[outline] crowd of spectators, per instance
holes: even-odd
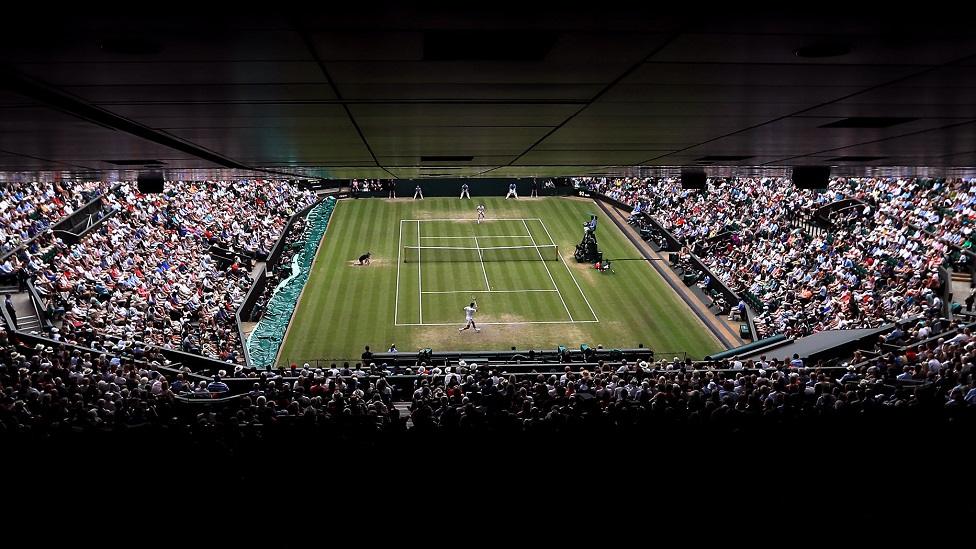
[[[144,348],[148,345],[185,351],[235,363],[243,363],[243,352],[234,314],[252,284],[249,259],[266,256],[283,231],[290,216],[314,201],[314,194],[284,182],[264,181],[238,181],[230,182],[170,182],[165,193],[144,195],[125,183],[106,199],[117,212],[80,242],[70,246],[61,244],[48,262],[37,265],[33,273],[38,291],[48,302],[48,311],[62,322],[58,334],[64,341],[86,346],[103,339],[116,350]],[[239,251],[233,261],[219,261],[210,252],[214,248]]]
[[[683,368],[654,369],[645,364],[599,365],[592,371],[567,371],[562,374],[543,374],[521,379],[494,370],[486,375],[477,373],[422,381],[413,396],[412,419],[415,427],[451,429],[482,426],[490,423],[522,430],[557,429],[588,421],[609,425],[626,424],[648,420],[671,420],[687,423],[732,422],[756,417],[778,421],[815,416],[852,416],[883,413],[885,409],[936,404],[950,408],[976,406],[971,353],[949,359],[943,351],[934,352],[944,360],[954,360],[945,370],[919,369],[918,378],[931,381],[924,389],[891,386],[885,366],[871,363],[849,367],[837,376],[816,367],[796,367],[785,361],[766,360],[736,365],[746,371],[721,372],[687,370]]]
[[[976,219],[976,179],[884,178],[841,179],[835,187],[838,192],[867,203],[874,207],[879,218],[902,222],[920,229],[934,237],[940,243],[946,243],[964,250],[972,249],[973,224]],[[959,257],[952,258],[954,263]]]
[[[22,291],[26,288],[26,279],[36,270],[61,241],[52,231],[52,227],[72,214],[87,203],[102,195],[111,185],[99,182],[66,182],[0,185],[0,256],[5,256],[0,263],[0,283],[7,285],[17,284]]]
[[[46,182],[12,183],[0,186],[0,254],[5,254],[13,250],[25,242],[44,232],[56,223],[69,216],[82,206],[106,191],[111,186],[104,182]]]
[[[898,494],[912,501],[948,501],[904,496],[904,489],[890,487],[892,479],[915,486],[942,486],[957,496],[964,474],[955,466],[959,444],[970,433],[976,402],[972,366],[972,344],[938,344],[878,358],[837,370],[821,370],[796,359],[733,364],[734,371],[692,370],[682,365],[604,363],[593,368],[512,377],[503,366],[432,368],[416,379],[408,405],[388,399],[394,377],[344,376],[310,370],[296,380],[261,371],[248,388],[229,391],[222,379],[205,380],[154,363],[60,346],[38,349],[12,345],[0,331],[0,442],[10,463],[4,486],[49,499],[50,488],[73,486],[70,479],[91,477],[106,467],[117,477],[127,470],[192,470],[204,479],[187,489],[184,497],[212,505],[215,497],[241,482],[251,496],[258,485],[280,494],[281,483],[268,483],[268,469],[303,467],[322,459],[349,459],[355,471],[327,481],[359,486],[368,477],[388,486],[390,467],[444,470],[443,463],[459,463],[464,469],[451,482],[464,484],[473,464],[484,462],[486,472],[506,466],[536,475],[560,462],[571,468],[599,467],[618,477],[632,471],[681,479],[684,488],[688,471],[705,471],[709,490],[723,489],[730,501],[742,502],[733,485],[747,471],[790,473],[794,467],[858,490],[848,501],[859,517]],[[819,484],[798,473],[792,493],[809,503],[812,494],[823,493]],[[824,509],[836,513],[838,489],[826,492]],[[634,492],[643,499],[655,492],[650,485]],[[911,379],[891,379],[889,372],[900,370]],[[918,468],[917,475],[893,476],[888,469],[903,473]],[[670,505],[674,497],[653,484]],[[209,394],[210,398],[198,401],[185,397]],[[938,471],[951,478],[935,480]]]
[[[56,349],[39,343],[36,348],[24,349],[13,344],[5,331],[0,330],[0,432],[21,433],[32,431],[51,432],[76,429],[82,430],[131,426],[157,421],[168,414],[165,409],[172,406],[175,394],[187,390],[187,384],[178,376],[169,379],[153,367],[160,364],[155,356],[142,357],[152,362],[138,364],[132,356],[124,357],[103,352],[74,350],[59,344]]]
[[[779,334],[802,336],[828,329],[875,327],[899,319],[940,314],[943,306],[938,268],[947,264],[953,250],[935,235],[948,233],[930,225],[933,235],[912,226],[897,208],[906,203],[887,199],[904,194],[891,180],[860,180],[838,179],[831,182],[831,194],[793,188],[788,180],[774,178],[712,179],[707,193],[684,189],[676,179],[631,179],[583,178],[577,184],[619,200],[651,216],[698,255],[706,266],[735,292],[747,298],[755,310],[755,325],[760,337]],[[853,194],[857,198],[888,192],[875,208],[869,204],[846,208],[833,215],[831,231],[813,232],[807,229],[815,209]],[[930,184],[926,201],[939,201],[930,194],[954,187]],[[953,201],[968,204],[967,193],[954,192]],[[932,215],[925,216],[930,223],[937,219]]]
[[[767,307],[756,320],[765,332],[800,335],[828,328],[876,325],[882,321],[927,316],[905,332],[900,329],[886,336],[885,344],[910,344],[904,352],[879,353],[838,374],[793,360],[729,361],[730,373],[675,362],[600,365],[590,370],[517,376],[500,368],[462,364],[401,369],[368,363],[318,370],[308,367],[292,370],[292,380],[271,372],[245,371],[233,313],[251,285],[250,273],[236,261],[221,267],[208,252],[215,245],[259,257],[267,254],[293,213],[313,202],[312,194],[278,182],[174,183],[161,195],[143,195],[125,183],[105,200],[116,213],[88,237],[72,247],[59,242],[49,263],[32,260],[38,288],[63,321],[53,339],[92,350],[38,348],[23,356],[1,334],[5,425],[20,429],[26,418],[49,417],[55,400],[58,415],[73,411],[71,426],[147,421],[179,394],[208,398],[229,392],[223,370],[213,379],[193,382],[150,368],[166,362],[148,346],[180,349],[232,362],[233,377],[253,377],[253,388],[228,407],[227,422],[254,424],[307,416],[306,422],[352,417],[381,429],[402,429],[406,420],[392,404],[399,395],[388,379],[403,374],[415,376],[410,419],[420,429],[449,429],[495,423],[528,430],[596,417],[615,423],[661,414],[697,422],[732,416],[784,416],[874,412],[888,407],[940,402],[949,408],[976,405],[972,367],[976,344],[967,331],[916,347],[916,342],[939,335],[941,306],[934,269],[943,264],[954,230],[964,231],[968,200],[953,182],[952,203],[966,205],[959,216],[910,215],[870,203],[893,196],[891,182],[835,180],[832,189],[869,202],[840,210],[830,217],[835,231],[813,237],[793,222],[796,212],[809,212],[837,197],[793,189],[777,179],[714,181],[708,195],[683,191],[675,180],[585,180],[586,186],[646,211],[698,252],[711,270],[735,289],[757,296]],[[923,383],[926,391],[905,391],[898,382]],[[271,273],[270,289],[286,273]],[[288,238],[293,242],[303,231],[298,225]],[[959,226],[939,223],[952,216]],[[286,242],[285,266],[292,247]]]
[[[720,274],[723,253],[751,265],[746,249],[801,266],[827,265],[820,281],[830,299],[809,298],[808,303],[829,303],[854,320],[843,289],[824,280],[829,274],[841,279],[852,296],[861,296],[872,283],[884,312],[861,306],[864,315],[910,316],[925,310],[931,315],[887,333],[874,350],[857,354],[839,369],[793,357],[701,364],[673,360],[539,366],[539,372],[502,365],[456,363],[405,367],[367,362],[319,369],[306,365],[288,372],[245,369],[218,335],[251,282],[238,262],[221,265],[206,252],[214,245],[261,256],[277,238],[290,214],[311,201],[310,195],[260,182],[252,191],[239,184],[189,184],[165,195],[141,196],[129,186],[107,199],[116,215],[76,247],[53,241],[54,257],[26,256],[45,295],[66,317],[53,346],[15,343],[0,329],[0,437],[12,441],[19,436],[47,438],[77,433],[100,447],[106,438],[87,438],[95,432],[123,441],[102,459],[131,458],[120,432],[142,432],[153,456],[169,451],[162,464],[180,463],[182,446],[168,445],[176,432],[192,438],[196,457],[206,442],[220,444],[225,461],[210,461],[223,473],[234,463],[257,471],[259,486],[268,468],[242,449],[251,443],[267,450],[262,456],[283,461],[280,453],[294,447],[294,459],[307,459],[304,445],[317,443],[332,451],[347,452],[348,432],[395,442],[384,448],[400,451],[405,440],[424,448],[439,433],[452,442],[471,432],[480,440],[551,441],[550,437],[580,432],[588,435],[559,437],[587,448],[605,448],[622,439],[647,441],[659,455],[671,458],[678,440],[700,439],[710,464],[726,465],[730,449],[712,429],[732,432],[739,441],[743,431],[761,433],[756,445],[763,453],[790,434],[810,437],[838,456],[850,448],[834,444],[833,431],[805,429],[811,425],[891,425],[906,431],[906,418],[923,418],[922,425],[962,424],[976,412],[976,340],[969,329],[934,318],[938,303],[924,291],[933,279],[908,273],[931,271],[948,249],[939,246],[965,231],[966,223],[920,225],[915,218],[876,206],[867,187],[845,187],[868,203],[832,214],[833,234],[804,236],[788,211],[819,206],[823,199],[801,193],[788,207],[769,198],[759,180],[745,197],[714,208],[691,195],[667,204],[681,212],[664,220]],[[145,343],[182,348],[238,362],[204,379],[185,368],[175,369]],[[859,490],[889,498],[890,478],[875,479],[878,463],[866,462],[870,476],[846,469],[843,461],[812,461],[800,453],[794,459],[812,464],[807,470],[858,483]],[[101,464],[86,453],[49,452],[67,475]],[[627,191],[650,213],[660,206],[653,191],[637,185],[630,189],[609,189],[623,200]],[[13,472],[33,485],[44,476],[63,486],[66,477],[36,467]],[[790,280],[775,269],[762,263],[754,278],[770,281]],[[643,464],[612,461],[598,464],[619,476]],[[782,469],[785,464],[768,457],[750,466]],[[370,448],[368,454],[395,464],[399,456]],[[519,467],[537,467],[528,454],[518,456]],[[471,460],[470,455],[460,452],[442,459]],[[796,491],[812,485],[800,474]],[[248,377],[247,387],[224,379]],[[43,448],[47,446],[9,444],[10,448]],[[222,489],[220,475],[208,482]]]
[[[353,179],[350,184],[351,189],[353,194],[361,193],[365,193],[386,190],[392,182],[388,180],[370,179]]]
[[[664,421],[687,425],[729,425],[757,420],[779,423],[807,418],[846,418],[882,416],[886,411],[919,409],[951,419],[976,410],[975,368],[976,342],[969,329],[937,323],[909,327],[891,340],[904,344],[895,350],[859,353],[841,368],[828,368],[821,362],[807,363],[799,357],[700,364],[677,360],[601,363],[584,367],[563,364],[560,371],[539,365],[541,372],[516,375],[508,366],[459,362],[394,373],[373,364],[314,369],[307,366],[287,373],[279,371],[248,372],[254,382],[217,408],[199,409],[184,397],[225,397],[232,393],[220,374],[203,381],[187,371],[168,370],[162,357],[82,350],[66,345],[26,349],[17,346],[0,330],[0,432],[112,429],[148,424],[184,426],[201,419],[230,429],[292,425],[350,424],[368,432],[405,431],[408,418],[394,403],[409,400],[409,421],[419,431],[444,431],[489,429],[522,433],[557,432],[586,424],[604,427],[650,425]],[[393,380],[404,373],[414,390],[397,395]]]

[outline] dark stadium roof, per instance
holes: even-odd
[[[0,172],[57,171],[75,177],[123,177],[147,163],[163,167],[171,178],[220,173],[188,170],[232,169],[246,176],[251,168],[306,177],[420,177],[430,174],[503,177],[637,173],[625,167],[833,165],[836,173],[914,173],[877,167],[932,167],[935,174],[970,174],[976,163],[976,37],[966,26],[970,18],[949,12],[940,20],[909,11],[900,19],[865,16],[665,16],[595,7],[588,11],[533,10],[503,13],[408,12],[401,9],[322,16],[67,17],[59,20],[10,16],[0,41]],[[7,180],[38,175],[6,173]]]

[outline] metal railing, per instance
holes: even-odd
[[[139,364],[149,365],[149,361],[142,359],[137,359],[131,354],[102,351],[61,341],[57,341],[45,336],[22,331],[17,329],[13,329],[12,319],[4,306],[2,312],[3,317],[8,326],[8,331],[14,335],[11,339],[12,343],[28,347],[32,347],[40,343],[46,347],[63,348],[84,353],[103,354],[110,356],[126,357]],[[210,378],[190,371],[186,372],[179,369],[181,362],[175,361],[167,364],[152,365],[152,368],[170,375],[177,375],[181,374],[186,378],[201,381],[209,380]]]
[[[64,231],[78,223],[86,216],[100,208],[102,199],[110,193],[114,192],[122,184],[118,183],[97,196],[80,208],[71,214],[51,225],[45,230],[22,242],[16,247],[0,256],[0,262],[4,261],[11,256],[27,246],[48,232]]]
[[[26,283],[30,300],[38,321],[38,325],[42,332],[52,326],[52,320],[48,316],[48,308],[47,304],[41,296],[31,279],[28,279]]]
[[[569,351],[571,360],[561,362],[555,352],[544,354],[538,350],[530,359],[529,350],[512,352],[492,350],[433,353],[429,366],[444,365],[447,361],[456,366],[460,359],[469,364],[473,362],[491,367],[511,366],[516,367],[567,365],[581,365],[582,351],[575,350]],[[688,359],[688,353],[684,351],[652,351],[648,349],[615,350],[599,349],[592,355],[609,362],[612,351],[618,351],[632,363],[644,359],[656,361],[664,360],[672,361],[676,358],[683,362]],[[265,371],[290,370],[290,364],[302,369],[306,363],[310,369],[327,369],[347,364],[351,366],[361,365],[368,367],[361,358],[320,358],[298,359],[281,357],[279,364],[285,364],[274,369],[269,368]],[[379,366],[383,364],[392,365],[403,368],[416,368],[422,360],[416,352],[401,352],[395,354],[387,353],[375,353],[370,363]]]

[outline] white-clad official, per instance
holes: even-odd
[[[506,195],[506,199],[511,198],[513,198],[518,199],[517,190],[517,186],[514,182],[510,184],[508,194]]]

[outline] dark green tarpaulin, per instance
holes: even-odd
[[[291,275],[275,288],[267,306],[264,314],[248,338],[247,345],[253,366],[262,368],[273,363],[302,290],[308,278],[313,260],[336,203],[335,198],[329,197],[307,214],[304,235],[293,245],[300,248],[289,265],[279,266],[291,270]]]

